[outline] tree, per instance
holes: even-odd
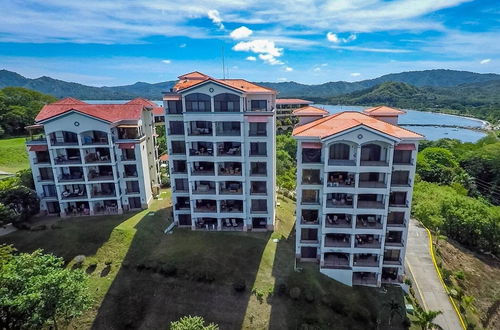
[[[219,328],[217,324],[211,323],[205,326],[205,322],[203,318],[199,316],[185,316],[176,321],[170,323],[170,330],[218,330]]]
[[[449,184],[453,181],[455,177],[463,172],[453,154],[447,149],[435,147],[429,147],[420,152],[417,157],[417,172],[424,181],[433,182],[445,184]]]
[[[414,323],[420,326],[422,330],[443,329],[442,327],[435,323],[434,324],[434,319],[439,315],[443,313],[440,311],[425,311],[421,308],[417,308],[416,311],[415,315],[417,319]]]
[[[389,318],[388,325],[391,326],[392,321],[395,315],[399,315],[401,319],[402,317],[403,319],[403,315],[401,312],[401,306],[395,300],[391,300],[390,302],[385,304],[386,306],[389,310]]]
[[[35,191],[23,186],[16,186],[6,190],[0,191],[0,202],[14,211],[17,216],[16,221],[13,221],[13,225],[14,224],[28,220],[32,216],[38,213],[40,208],[39,199]]]
[[[17,216],[15,212],[9,207],[5,206],[4,204],[0,203],[0,225],[5,225],[16,221],[17,220]]]
[[[16,176],[18,180],[18,184],[25,187],[32,189],[35,189],[35,187],[33,179],[32,172],[31,168],[27,169],[21,170],[16,173]]]
[[[64,260],[51,254],[43,254],[41,250],[37,250],[30,254],[26,253],[14,255],[4,264],[0,265],[0,328],[40,328],[51,324],[56,330],[58,326],[58,321],[62,319],[67,321],[81,314],[91,306],[92,300],[88,292],[88,275],[81,270],[72,270],[64,268]]]

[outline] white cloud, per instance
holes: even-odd
[[[326,36],[328,41],[339,44],[340,43],[347,43],[351,41],[353,41],[357,39],[357,37],[355,34],[351,34],[346,38],[338,38],[340,37],[336,34],[331,32],[328,32]]]
[[[280,65],[284,64],[283,62],[277,59],[273,55],[269,54],[259,54],[258,57],[265,62],[271,65]]]
[[[218,10],[212,9],[207,12],[207,14],[210,20],[222,30],[223,28],[224,30],[224,26],[222,22],[222,19]]]
[[[488,59],[484,59],[479,62],[481,64],[486,64],[492,61],[491,60],[489,57]]]
[[[321,68],[317,67],[316,67],[312,70],[315,72],[320,72],[321,70]]]
[[[234,30],[230,33],[230,37],[235,40],[248,38],[249,36],[253,34],[253,31],[245,26],[242,26]]]
[[[339,43],[340,41],[340,40],[337,35],[337,34],[330,32],[328,32],[326,36],[327,36],[328,41],[335,43]]]
[[[355,72],[354,73],[350,73],[350,76],[354,77],[358,77],[361,76],[361,73]]]
[[[256,57],[254,56],[249,56],[245,58],[247,59],[245,60],[252,61],[256,61]]]
[[[179,48],[184,48],[188,45],[185,43],[183,43],[179,45]]]
[[[276,58],[283,56],[283,49],[276,47],[274,41],[259,39],[255,40],[249,41],[243,42],[245,41],[240,42],[233,46],[233,51],[239,51],[252,52],[259,55],[257,56],[265,62],[272,65],[280,65],[284,63]]]
[[[286,66],[285,71],[289,72],[293,71],[293,68],[289,67],[287,67]]]
[[[380,53],[408,53],[412,51],[410,50],[402,49],[382,48],[361,47],[357,46],[346,46],[330,45],[332,46],[328,46],[333,49],[337,49],[353,51],[369,52]]]
[[[171,64],[171,60],[163,60],[160,62],[167,64]]]

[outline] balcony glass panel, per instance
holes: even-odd
[[[250,130],[249,131],[249,136],[267,136],[267,132],[266,123],[250,123],[249,126]]]
[[[343,172],[329,172],[328,175],[328,179],[327,186],[330,187],[354,187],[355,183],[355,176],[353,173]]]
[[[224,176],[241,176],[242,174],[242,164],[239,162],[224,162],[219,165],[219,173],[217,174]]]
[[[186,112],[211,112],[211,100],[210,96],[205,94],[199,93],[193,93],[186,96],[185,97],[185,104]]]
[[[350,269],[350,259],[349,254],[345,253],[325,253],[324,256],[324,263],[322,267],[323,268],[329,268],[346,269]]]
[[[327,194],[327,207],[344,208],[352,208],[353,206],[353,195],[351,194],[335,193],[331,194]]]
[[[240,126],[241,126],[240,122],[233,122],[229,121],[227,122],[217,122],[216,125],[216,135],[219,136],[241,136],[241,130]]]
[[[386,154],[386,149],[377,144],[369,143],[371,144],[366,144],[361,147],[361,166],[388,166]]]
[[[217,144],[218,152],[218,156],[241,156],[241,143],[239,142],[223,142]]]
[[[304,169],[302,172],[302,184],[321,184],[320,170],[316,170]]]
[[[327,214],[325,220],[326,218],[325,226],[328,228],[351,228],[352,226],[352,217],[350,214],[340,213],[333,213],[331,214]]]
[[[303,148],[302,151],[302,163],[321,163],[321,149]]]

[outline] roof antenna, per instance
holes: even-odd
[[[224,46],[222,46],[222,70],[223,78],[225,81],[225,66],[224,51]]]

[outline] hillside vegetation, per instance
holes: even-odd
[[[349,105],[366,105],[374,106],[382,104],[397,107],[409,109],[438,111],[477,117],[493,122],[498,122],[500,119],[500,80],[461,85],[453,87],[444,88],[430,87],[417,87],[406,83],[396,82],[386,82],[367,89],[335,97],[329,99],[327,103]]]

